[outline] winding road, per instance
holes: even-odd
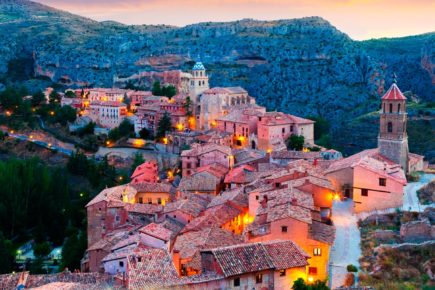
[[[352,264],[358,267],[361,254],[360,242],[361,238],[357,223],[358,219],[363,219],[372,213],[360,213],[358,216],[353,213],[353,200],[345,201],[334,201],[332,219],[336,228],[336,237],[330,255],[329,274],[331,289],[334,289],[344,284],[347,271],[346,266]],[[423,211],[426,207],[435,205],[421,205],[417,196],[417,191],[426,184],[435,179],[435,174],[422,174],[418,182],[409,182],[404,189],[403,202],[402,210],[409,211],[415,211],[419,212]],[[397,210],[393,208],[382,211],[378,213],[391,212]]]

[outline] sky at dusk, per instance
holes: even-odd
[[[418,34],[435,31],[435,0],[303,0],[181,0],[35,0],[41,3],[100,21],[105,20],[112,20],[127,24],[166,24],[179,26],[206,21],[229,21],[250,18],[265,20],[296,18],[308,16],[321,16],[342,31],[357,40],[382,37],[395,37]]]

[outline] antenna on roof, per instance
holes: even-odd
[[[393,75],[393,83],[397,84],[397,76],[394,72]]]

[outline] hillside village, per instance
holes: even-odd
[[[109,277],[120,287],[131,289],[159,289],[163,288],[184,289],[288,289],[300,278],[307,283],[329,280],[332,271],[330,257],[336,234],[333,205],[350,199],[355,214],[403,207],[404,188],[407,183],[406,176],[426,168],[423,157],[409,152],[406,130],[406,99],[395,82],[382,98],[378,146],[345,158],[337,151],[314,145],[314,121],[280,112],[267,112],[241,87],[210,87],[206,67],[198,61],[189,73],[180,73],[179,78],[163,84],[175,86],[177,93],[171,97],[153,95],[152,91],[141,91],[102,88],[78,89],[65,94],[61,99],[62,106],[71,106],[77,110],[79,118],[70,128],[84,126],[91,121],[97,123],[99,135],[117,127],[126,119],[133,124],[137,136],[146,131],[149,136],[155,136],[160,150],[179,155],[179,168],[161,168],[156,160],[147,160],[133,171],[130,183],[104,189],[87,204],[87,250],[81,262],[80,272],[100,273],[90,277],[100,282]],[[140,147],[148,141],[138,138],[130,140],[133,147]],[[169,119],[169,128],[161,134],[162,119]],[[334,285],[344,285],[345,281],[334,281]],[[31,276],[22,276],[18,279],[32,280]],[[109,148],[115,144],[109,141],[105,144]]]

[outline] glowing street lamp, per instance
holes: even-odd
[[[314,281],[314,279],[311,275],[310,277],[309,275],[308,280],[309,283],[313,283]]]

